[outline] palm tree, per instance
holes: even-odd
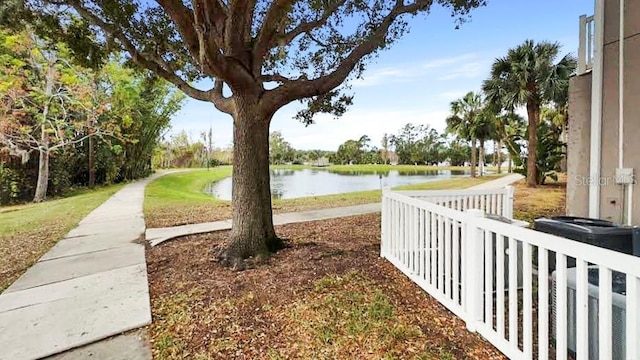
[[[566,145],[568,141],[567,136],[568,136],[567,129],[567,118],[568,116],[566,107],[558,106],[554,107],[544,106],[541,111],[541,121],[547,121],[552,132],[552,133],[557,134],[556,140]],[[560,167],[562,171],[566,171],[566,153],[565,151],[560,162]]]
[[[470,131],[473,137],[479,140],[480,160],[480,174],[484,176],[485,152],[485,141],[495,138],[496,129],[495,124],[496,114],[486,105],[473,120],[470,125]]]
[[[508,153],[508,172],[512,173],[512,167],[513,157],[519,160],[521,156],[521,149],[518,142],[524,138],[526,131],[525,119],[523,117],[512,111],[508,111],[495,115],[494,120],[495,137],[500,143],[499,147],[505,146]]]
[[[476,138],[471,130],[471,125],[482,110],[482,99],[480,94],[472,92],[469,92],[463,97],[450,103],[450,107],[451,115],[446,119],[447,127],[447,131],[455,134],[460,138],[471,142],[472,151],[471,154],[471,176],[476,177]]]
[[[559,43],[542,42],[536,43],[532,40],[527,40],[521,45],[508,51],[506,56],[495,60],[492,66],[490,78],[483,83],[483,90],[489,102],[502,108],[511,111],[520,106],[526,106],[528,118],[527,175],[527,184],[532,187],[537,186],[536,165],[536,157],[537,140],[536,129],[540,119],[541,108],[544,104],[566,98],[564,94],[567,90],[570,75],[575,71],[576,61],[571,55],[566,55],[556,63],[561,47]]]

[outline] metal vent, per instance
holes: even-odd
[[[625,360],[626,327],[626,297],[623,293],[613,292],[612,297],[612,340],[613,352],[612,357],[607,356],[603,356],[602,359]],[[600,359],[598,341],[598,320],[599,306],[598,302],[599,294],[598,295],[599,287],[591,282],[588,285],[588,324],[589,360],[595,360]],[[576,354],[576,268],[571,268],[567,270],[567,342],[569,351]],[[552,324],[551,329],[554,339],[557,339],[556,320],[556,314],[561,309],[558,309],[556,292],[556,272],[552,272]],[[624,275],[614,271],[613,278],[614,282],[613,289],[619,291],[621,282],[625,284]],[[590,279],[597,278],[597,267],[589,267]]]

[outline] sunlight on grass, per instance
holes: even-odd
[[[566,211],[565,207],[566,195],[566,175],[561,175],[558,182],[552,182],[533,188],[527,187],[525,180],[519,181],[515,185],[514,217],[518,219],[527,221],[533,224],[533,220],[537,218],[560,215],[564,215]]]
[[[473,178],[469,177],[464,177],[449,179],[409,185],[394,188],[394,190],[437,190],[458,189],[462,189],[470,187],[494,180],[506,175],[507,174],[498,174],[494,175]]]
[[[145,206],[153,207],[160,205],[167,205],[167,202],[189,202],[193,203],[204,202],[210,202],[213,198],[204,192],[205,187],[211,183],[222,179],[231,176],[232,167],[228,166],[208,169],[197,170],[167,175],[157,179],[147,186],[145,193]]]
[[[34,263],[68,232],[76,226],[78,222],[94,209],[105,201],[124,185],[119,184],[90,190],[83,190],[74,195],[64,198],[51,200],[41,203],[33,204],[33,203],[0,208],[0,292],[8,286]]]
[[[204,218],[214,221],[227,218],[230,214],[230,207],[229,202],[216,199],[204,192],[205,187],[214,182],[230,176],[233,169],[229,166],[197,170],[166,175],[155,180],[146,187],[145,194],[144,208],[145,220],[147,227],[156,227],[182,225],[188,223],[203,222],[196,220]]]

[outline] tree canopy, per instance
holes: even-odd
[[[229,0],[159,0],[155,3],[135,0],[91,1],[71,0],[12,0],[0,7],[0,19],[14,23],[22,18],[33,25],[42,34],[58,39],[68,40],[73,53],[88,63],[95,63],[105,56],[107,49],[119,48],[125,51],[131,61],[151,70],[175,85],[192,98],[212,102],[222,111],[232,114],[235,104],[224,93],[223,88],[233,93],[250,89],[264,93],[261,102],[271,114],[283,104],[303,99],[308,107],[299,114],[299,119],[309,123],[316,112],[343,113],[351,98],[334,91],[350,74],[361,76],[366,60],[378,51],[387,48],[408,30],[408,18],[429,10],[434,3],[449,8],[458,24],[466,20],[470,10],[485,4],[485,0],[417,0],[413,1],[357,0],[306,1],[288,0],[265,1]],[[206,78],[215,80],[209,89],[197,88],[193,82]]]

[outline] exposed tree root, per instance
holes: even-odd
[[[214,256],[212,260],[216,262],[235,271],[242,271],[253,267],[257,264],[265,262],[272,254],[280,250],[288,247],[286,241],[278,237],[274,237],[266,240],[261,247],[254,249],[248,249],[244,247],[238,246],[239,241],[232,241],[225,245],[216,245],[213,249]]]

